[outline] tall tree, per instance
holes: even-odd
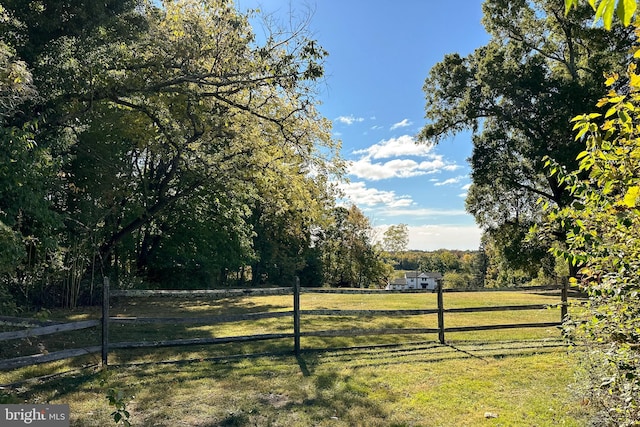
[[[349,209],[342,207],[336,207],[334,211],[333,222],[324,232],[324,236],[319,243],[322,249],[325,278],[325,283],[332,286],[367,287],[379,287],[385,283],[391,272],[392,268],[385,263],[381,255],[381,250],[372,243],[371,234],[372,232],[368,218],[353,204]]]
[[[384,233],[383,238],[383,246],[386,251],[393,253],[393,256],[398,258],[400,269],[404,268],[403,265],[403,256],[402,252],[406,251],[408,244],[408,227],[406,224],[390,225]]]
[[[322,63],[326,52],[305,34],[304,25],[274,32],[262,43],[255,39],[246,14],[239,13],[232,2],[224,0],[151,2],[108,1],[96,5],[76,0],[46,3],[32,1],[24,11],[17,2],[7,2],[6,15],[18,22],[2,19],[3,39],[16,45],[14,65],[23,61],[32,75],[35,96],[25,97],[3,117],[3,136],[28,131],[34,149],[23,156],[41,153],[42,161],[21,164],[25,173],[34,174],[33,200],[39,200],[43,211],[59,219],[55,226],[28,212],[26,203],[11,203],[13,217],[5,223],[23,238],[30,236],[36,250],[49,240],[63,266],[63,280],[74,284],[64,291],[73,302],[84,273],[110,269],[152,277],[162,277],[167,268],[202,273],[209,277],[253,260],[257,253],[252,242],[254,212],[267,212],[273,224],[295,226],[297,239],[311,228],[326,207],[328,176],[340,170],[332,164],[338,148],[330,137],[329,124],[315,109],[314,84],[322,75]],[[40,262],[49,266],[47,250],[38,250]],[[8,171],[7,180],[15,179],[21,171]],[[60,17],[48,21],[48,15],[60,12]],[[5,137],[1,144],[11,146],[12,140]],[[37,180],[39,171],[47,176]]]
[[[569,119],[597,101],[599,94],[599,75],[606,71],[618,69],[625,63],[632,39],[630,30],[616,27],[611,33],[592,26],[592,13],[588,5],[582,5],[573,13],[565,16],[564,4],[551,0],[488,0],[483,5],[483,24],[492,37],[489,43],[466,57],[451,53],[433,68],[425,82],[427,124],[420,133],[422,141],[437,140],[468,128],[473,131],[472,182],[466,207],[490,236],[525,236],[527,229],[541,221],[542,215],[536,200],[541,199],[554,205],[565,206],[572,200],[570,194],[557,179],[546,175],[543,158],[548,154],[570,168],[576,165],[575,158],[581,148],[575,142],[567,124]],[[508,257],[514,267],[522,267],[522,262],[542,265],[548,243],[530,252],[527,258]],[[553,238],[563,240],[566,231],[557,226]]]
[[[52,201],[62,198],[65,179],[60,167],[69,159],[67,151],[74,138],[66,124],[72,117],[73,107],[67,96],[75,91],[74,84],[79,77],[74,72],[73,65],[78,58],[71,47],[78,38],[85,37],[87,45],[91,44],[90,34],[100,31],[111,34],[133,34],[137,33],[140,15],[132,12],[136,3],[127,1],[88,2],[84,1],[18,1],[6,0],[0,6],[0,49],[1,53],[0,92],[0,152],[3,158],[0,170],[0,220],[12,231],[6,234],[21,247],[11,269],[1,276],[2,285],[12,289],[12,293],[23,301],[43,304],[52,299],[57,301],[60,293],[53,284],[62,279],[68,266],[64,261],[63,215],[52,208]],[[82,10],[91,11],[90,16],[83,16]]]
[[[383,244],[386,250],[392,252],[401,252],[406,250],[408,245],[408,227],[406,224],[390,225],[384,233],[383,238]]]

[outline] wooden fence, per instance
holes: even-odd
[[[415,290],[411,291],[397,291],[354,289],[301,288],[299,281],[291,288],[212,290],[190,291],[134,290],[109,290],[109,281],[105,278],[101,319],[67,323],[43,322],[21,318],[0,317],[0,324],[28,327],[23,330],[0,333],[0,342],[101,326],[101,345],[0,360],[0,369],[9,369],[74,357],[86,354],[101,353],[103,366],[107,366],[109,351],[121,349],[149,348],[258,341],[280,339],[293,339],[293,354],[301,354],[301,337],[349,337],[371,335],[406,334],[437,334],[439,343],[444,344],[446,333],[504,329],[549,327],[561,325],[567,311],[567,290],[556,287],[537,287],[508,289],[535,291],[561,290],[561,300],[555,305],[561,307],[561,315],[557,322],[549,322],[445,327],[445,314],[503,311],[540,310],[550,306],[542,304],[496,306],[465,308],[445,308],[443,294],[450,291],[437,288],[437,309],[385,310],[332,310],[328,309],[302,310],[300,302],[300,293],[377,294],[406,293],[425,293],[434,291]],[[293,295],[292,310],[286,311],[223,315],[204,317],[110,317],[109,312],[111,297],[192,297],[223,298],[245,296],[267,296],[272,295]],[[292,317],[293,333],[276,333],[214,338],[196,338],[138,342],[111,342],[109,338],[109,324],[213,324],[283,317]],[[415,316],[437,314],[437,327],[425,328],[346,329],[342,330],[301,331],[301,317],[307,316]]]
[[[61,333],[95,327],[106,322],[99,320],[90,320],[66,323],[50,322],[45,322],[22,318],[0,317],[0,324],[15,326],[26,327],[26,329],[0,333],[0,343],[11,340],[18,339],[44,336],[56,333]],[[10,369],[70,358],[83,355],[96,353],[101,351],[102,347],[98,345],[88,347],[67,349],[50,353],[46,352],[32,355],[0,360],[0,369]]]

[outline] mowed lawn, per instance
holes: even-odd
[[[106,373],[85,364],[95,363],[100,355],[0,372],[0,384],[15,384],[0,390],[0,402],[70,403],[72,426],[115,426],[105,394],[110,387],[123,391],[133,426],[526,426],[587,425],[588,408],[571,391],[577,354],[565,344],[557,327],[447,333],[445,346],[437,343],[437,334],[404,334],[346,337],[303,337],[301,356],[292,355],[292,339],[203,346],[113,351],[109,358],[111,365]],[[290,311],[292,296],[265,296],[203,300],[157,298],[114,301],[111,316],[170,317],[204,317],[234,313]],[[110,336],[113,341],[141,341],[293,332],[291,317],[219,324],[111,325]],[[383,294],[365,295],[304,293],[301,298],[301,310],[322,309],[374,310],[427,309],[436,307],[436,294]],[[331,329],[436,328],[436,315],[404,316],[302,316],[301,331],[319,331]],[[519,292],[445,293],[445,307],[459,307],[532,304],[557,304],[559,296]],[[483,325],[558,321],[559,308],[526,311],[446,314],[446,326]],[[79,319],[99,317],[98,310],[51,313],[52,318]],[[43,343],[52,350],[72,346],[59,337]],[[74,336],[75,345],[84,340],[99,340],[98,330]],[[27,351],[28,343],[12,343],[14,351]],[[51,375],[39,381],[23,381],[30,377]],[[0,351],[7,358],[9,346]]]

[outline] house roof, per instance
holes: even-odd
[[[437,280],[442,278],[442,277],[441,273],[437,272],[429,272],[411,271],[407,271],[409,272],[405,272],[405,278],[432,278]]]

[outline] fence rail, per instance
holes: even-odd
[[[345,310],[319,309],[301,309],[300,294],[383,294],[406,293],[430,293],[435,291],[415,290],[407,291],[351,289],[329,289],[301,288],[298,280],[292,288],[270,288],[186,291],[182,290],[109,290],[109,279],[105,279],[103,289],[102,319],[67,323],[60,323],[18,318],[0,317],[0,324],[26,327],[27,329],[0,333],[0,342],[101,326],[102,332],[101,345],[19,357],[0,361],[0,369],[9,369],[101,352],[103,365],[107,367],[109,350],[221,344],[294,338],[293,352],[297,355],[301,352],[301,337],[348,337],[395,334],[438,334],[438,341],[444,345],[446,333],[504,329],[550,327],[561,325],[568,305],[566,289],[552,286],[505,289],[497,289],[492,291],[539,291],[560,290],[562,299],[556,304],[541,304],[445,308],[443,294],[447,292],[440,285],[437,290],[437,309],[376,310],[352,309]],[[248,313],[198,317],[159,317],[109,316],[109,308],[112,298],[172,297],[177,298],[198,297],[216,299],[250,296],[270,296],[274,295],[293,295],[292,310],[272,312]],[[271,333],[213,338],[196,338],[134,342],[111,342],[109,335],[109,324],[135,325],[142,324],[220,324],[229,322],[246,321],[286,317],[293,318],[293,333]],[[384,328],[301,331],[301,318],[307,316],[348,316],[359,317],[382,316],[416,316],[437,315],[437,328]],[[445,327],[445,314],[505,311],[540,310],[551,307],[561,307],[561,317],[558,322],[549,322]]]
[[[38,336],[42,336],[61,332],[77,330],[90,328],[101,324],[101,321],[97,320],[89,320],[87,321],[83,321],[46,326],[30,329],[0,333],[0,342],[8,340]]]
[[[9,359],[0,361],[0,369],[6,370],[11,369],[54,361],[62,360],[84,355],[97,353],[101,351],[102,346],[91,346],[91,347],[62,350],[55,352],[43,354],[37,354]]]
[[[109,318],[109,323],[128,324],[179,324],[183,323],[188,324],[216,324],[240,321],[266,319],[270,318],[291,317],[294,311],[284,311],[282,312],[271,312],[255,313],[232,315],[224,315],[204,317],[169,317],[165,318],[151,317],[126,317],[118,316]]]
[[[187,298],[196,297],[223,298],[243,296],[262,296],[285,295],[292,293],[292,287],[281,287],[277,288],[260,288],[238,289],[195,290],[114,290],[109,293],[110,297],[171,297],[176,298],[183,297]]]
[[[101,350],[100,345],[95,347],[74,349],[70,349],[49,353],[45,353],[0,360],[0,369],[13,369],[19,367],[65,359],[81,355],[95,353]],[[102,320],[89,320],[84,321],[65,323],[58,323],[51,325],[17,331],[4,332],[0,333],[0,342],[17,339],[42,336],[58,333],[91,328],[102,324]],[[19,325],[28,325],[32,326],[36,323],[26,322]]]
[[[26,318],[7,316],[0,316],[0,325],[23,327],[49,326],[50,325],[63,323],[65,322],[57,322],[49,320],[42,320]]]

